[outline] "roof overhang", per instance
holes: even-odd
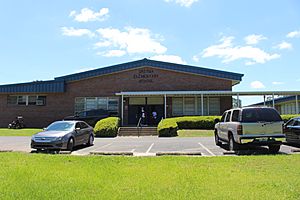
[[[252,96],[273,95],[285,95],[283,96],[292,95],[300,95],[300,91],[130,91],[126,92],[122,92],[116,93],[116,95],[121,96],[165,96],[163,95],[172,96],[178,96],[182,95],[183,96],[196,95],[217,96]]]

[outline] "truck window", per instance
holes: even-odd
[[[267,108],[250,108],[248,109],[244,109],[242,112],[242,122],[277,122],[282,121],[281,117],[275,109]]]
[[[224,112],[221,118],[220,122],[224,122],[225,116],[226,116],[226,112]]]
[[[230,119],[231,111],[229,111],[226,116],[226,118],[225,122],[230,122]]]
[[[232,121],[234,122],[238,122],[239,120],[239,110],[234,110],[232,116]]]

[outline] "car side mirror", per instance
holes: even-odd
[[[74,129],[77,131],[79,131],[81,129],[78,127]]]
[[[221,119],[217,118],[214,120],[215,124],[216,124],[220,122],[220,120]]]
[[[44,127],[43,130],[44,131],[46,131],[48,129]]]

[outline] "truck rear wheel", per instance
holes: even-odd
[[[215,143],[218,147],[219,146],[223,143],[220,141],[220,139],[218,135],[216,131],[215,134]]]
[[[280,149],[280,145],[270,145],[268,146],[269,148],[269,152],[274,154],[278,153]]]
[[[234,140],[233,136],[231,135],[229,135],[229,151],[237,151],[239,149],[238,145]]]

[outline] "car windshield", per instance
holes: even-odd
[[[275,122],[282,121],[282,119],[276,110],[268,108],[252,108],[250,109],[244,109],[242,112],[242,122]]]
[[[56,122],[51,124],[45,129],[48,131],[66,131],[70,130],[74,127],[74,123],[68,122]]]

